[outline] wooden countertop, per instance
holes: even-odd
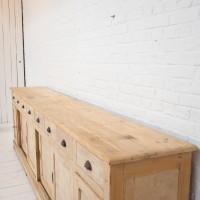
[[[94,106],[80,101],[71,97],[67,96],[44,87],[19,87],[17,88],[11,88],[12,92],[18,96],[27,103],[43,114],[47,119],[52,121],[58,127],[76,139],[77,141],[90,150],[102,159],[112,164],[116,164],[133,161],[156,157],[160,157],[170,155],[195,151],[197,149],[194,145],[166,134],[140,124]]]

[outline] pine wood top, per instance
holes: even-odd
[[[112,164],[116,164],[133,161],[182,153],[195,151],[196,147],[189,143],[171,136],[122,117],[89,104],[85,103],[73,98],[54,91],[44,87],[28,87],[24,88],[11,88],[12,92],[42,114],[49,120],[50,120],[58,127],[70,135],[80,143],[102,159]]]

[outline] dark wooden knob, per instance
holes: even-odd
[[[29,109],[28,114],[31,115],[31,111]]]
[[[87,170],[92,171],[92,165],[91,164],[88,160],[86,161],[84,166]]]
[[[49,126],[47,129],[48,134],[49,133],[51,133],[51,128]]]
[[[36,120],[37,123],[40,123],[40,119],[38,117]]]
[[[64,148],[65,147],[67,146],[66,143],[66,142],[67,141],[63,140],[62,139],[61,144]]]
[[[19,105],[19,100],[17,102]]]
[[[24,105],[22,105],[23,110],[24,109]]]
[[[14,99],[15,99],[14,95],[13,98]]]

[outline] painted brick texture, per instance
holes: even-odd
[[[147,124],[194,143],[200,147],[200,0],[194,0],[76,0],[42,0],[24,0],[24,24],[26,71],[27,85],[44,85],[96,105],[113,111]],[[191,200],[200,200],[200,152],[194,154]]]

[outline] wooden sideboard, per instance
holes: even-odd
[[[157,200],[189,200],[189,193],[192,152],[197,149],[194,145],[142,125],[104,110],[56,92],[44,87],[28,87],[26,88],[12,88],[14,128],[14,147],[34,188],[40,199],[45,200]]]

